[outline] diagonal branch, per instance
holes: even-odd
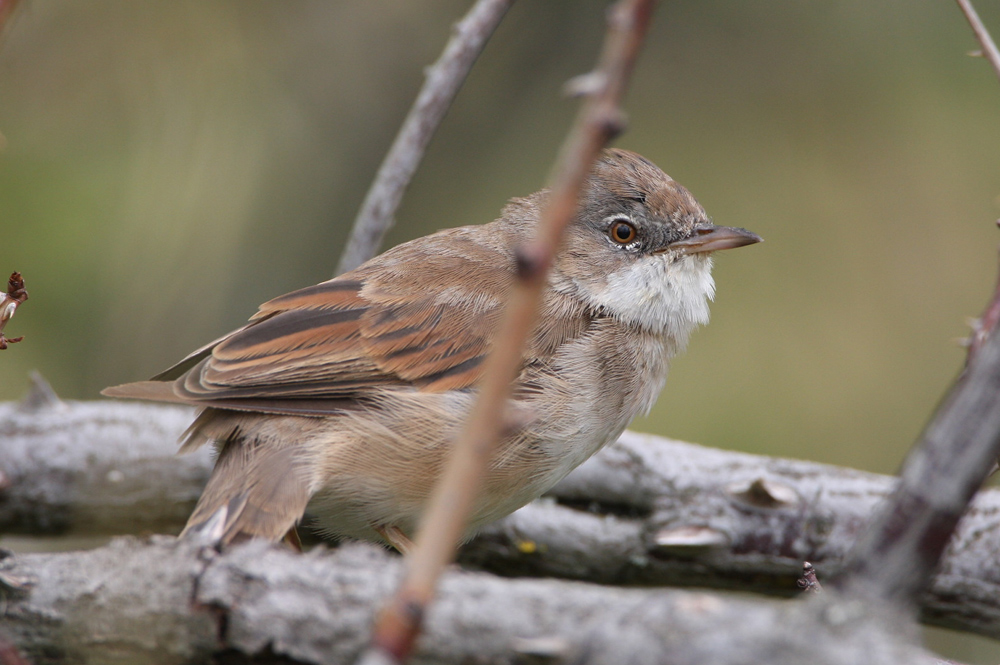
[[[514,0],[478,0],[473,7],[454,28],[454,33],[438,61],[427,70],[426,81],[377,173],[355,220],[350,237],[341,257],[337,270],[338,275],[352,270],[374,256],[394,221],[394,216],[403,195],[422,158],[426,148],[478,56]]]
[[[371,658],[401,662],[409,655],[440,575],[454,554],[502,425],[502,413],[538,309],[547,274],[564,230],[576,213],[580,191],[593,164],[604,145],[622,129],[623,121],[619,105],[652,14],[653,0],[622,0],[610,10],[608,32],[597,70],[588,77],[590,95],[581,110],[558,159],[550,194],[532,244],[517,250],[518,276],[494,348],[486,360],[478,396],[429,503],[406,574],[399,590],[378,621],[373,636]]]
[[[982,48],[982,54],[989,61],[999,79],[1000,77],[1000,53],[987,30],[978,15],[971,3],[971,0],[955,0],[966,17],[972,28],[974,33]]]

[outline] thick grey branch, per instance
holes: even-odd
[[[554,576],[612,584],[691,585],[792,594],[804,559],[813,562],[824,582],[836,572],[875,507],[893,488],[891,477],[813,463],[742,454],[628,432],[565,479],[550,496],[487,528],[461,555],[463,563],[508,575]],[[0,494],[0,532],[102,534],[179,531],[203,486],[212,464],[207,452],[176,457],[176,439],[189,423],[193,412],[185,408],[108,402],[68,402],[29,413],[15,404],[0,404],[0,472],[7,480]],[[990,564],[1000,546],[1000,491],[982,491],[964,517],[930,593],[921,601],[925,620],[1000,638],[1000,571]]]
[[[208,449],[176,457],[178,435],[191,423],[193,409],[108,401],[64,403],[50,400],[36,406],[29,400],[22,404],[0,403],[0,533],[54,533],[113,534],[173,530],[184,523],[206,482],[212,465]]]
[[[210,557],[170,538],[157,537],[147,544],[127,537],[98,550],[71,554],[34,554],[0,560],[0,615],[8,636],[35,665],[72,662],[206,663],[224,653],[229,663],[249,662],[251,656],[273,655],[304,663],[351,663],[365,644],[375,611],[392,590],[400,574],[400,559],[370,546],[354,545],[335,552],[319,550],[303,555],[256,541]],[[803,600],[754,602],[701,593],[624,589],[555,580],[512,580],[454,570],[446,574],[413,663],[507,663],[540,657],[540,662],[670,664],[766,662],[772,664],[934,663],[933,657],[914,646],[915,627],[893,613],[847,600],[829,593]]]
[[[877,508],[893,489],[896,478],[808,462],[757,456],[713,449],[627,431],[619,440],[573,472],[545,498],[486,528],[462,553],[463,563],[510,575],[556,576],[612,584],[704,586],[771,593],[794,593],[804,560],[814,563],[822,581],[841,571],[849,551]],[[923,621],[1000,638],[1000,570],[991,564],[1000,548],[1000,491],[981,491],[961,521],[931,588],[919,601]]]

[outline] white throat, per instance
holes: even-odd
[[[712,261],[709,255],[686,256],[671,262],[666,255],[653,255],[609,275],[606,288],[601,294],[589,293],[591,302],[621,320],[666,338],[674,344],[674,352],[684,347],[690,334],[697,326],[706,324],[709,319],[709,301],[714,298],[715,286],[711,273]]]

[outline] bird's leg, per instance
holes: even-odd
[[[398,527],[390,525],[377,525],[373,527],[379,535],[404,556],[406,556],[412,552],[415,546],[414,544]]]

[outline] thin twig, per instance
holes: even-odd
[[[1000,321],[1000,271],[998,271],[998,277],[992,298],[981,316],[972,323],[972,332],[968,340],[968,349],[966,362],[967,366],[973,359],[985,341]],[[1000,219],[996,223],[1000,227]]]
[[[987,30],[978,15],[971,3],[971,0],[956,0],[957,3],[969,22],[976,37],[982,48],[982,53],[990,63],[996,74],[1000,79],[1000,53]]]
[[[599,82],[592,90],[564,144],[556,166],[550,195],[532,243],[517,250],[518,275],[494,349],[487,358],[477,398],[441,479],[432,495],[403,583],[378,620],[367,659],[371,662],[403,662],[410,653],[442,570],[452,560],[499,433],[505,404],[533,324],[549,270],[564,230],[576,213],[580,191],[601,148],[622,129],[623,121],[619,105],[652,13],[653,0],[622,0],[610,10],[608,32],[601,58],[592,80]]]
[[[358,214],[337,269],[338,274],[353,270],[376,254],[386,234],[393,224],[395,213],[431,138],[438,127],[477,58],[514,0],[478,0],[462,20],[455,25],[453,34],[437,62],[427,70],[425,83],[377,173]]]

